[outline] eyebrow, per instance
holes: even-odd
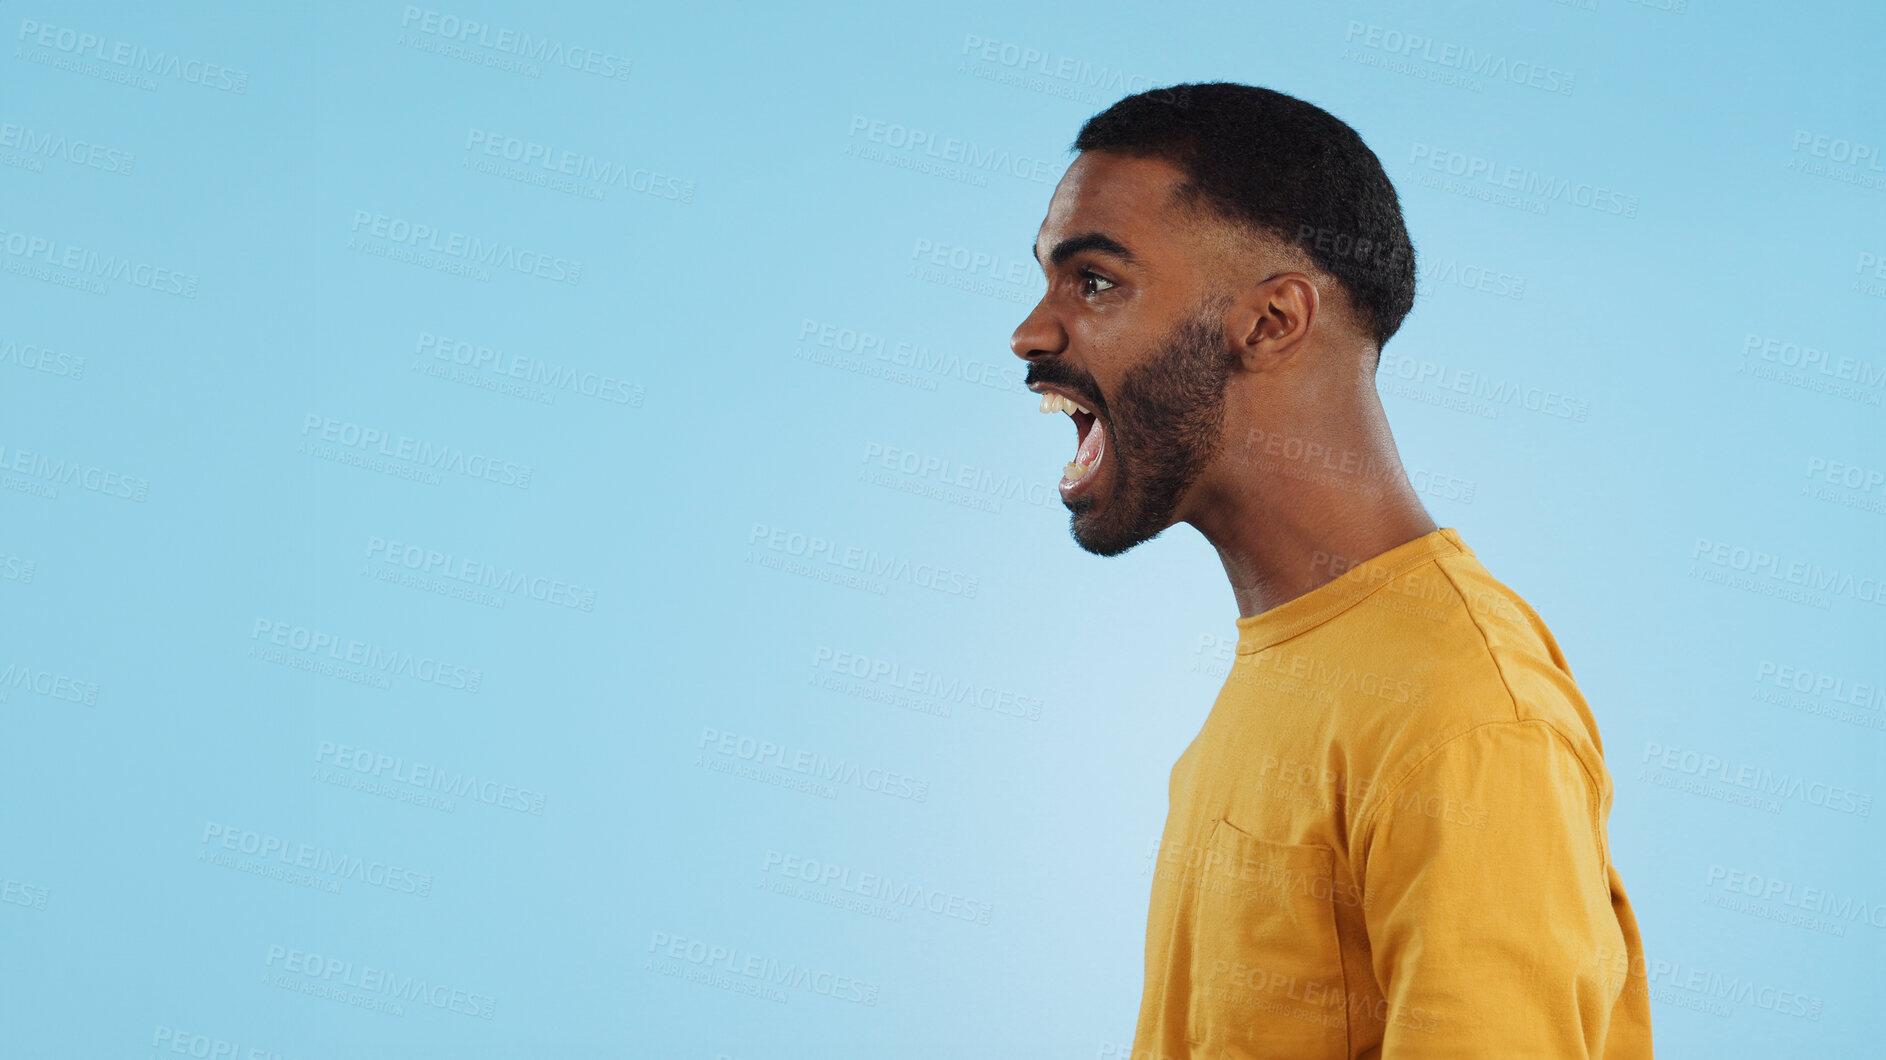
[[[1130,265],[1139,265],[1139,260],[1129,248],[1106,234],[1099,232],[1088,232],[1062,240],[1050,252],[1050,263],[1058,267],[1071,257],[1083,251],[1097,251],[1111,255]],[[1031,252],[1039,263],[1039,251],[1031,244]]]

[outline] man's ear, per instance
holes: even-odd
[[[1236,298],[1228,320],[1229,338],[1244,370],[1256,372],[1275,371],[1287,365],[1307,347],[1307,338],[1320,311],[1320,294],[1313,280],[1303,272],[1281,272],[1253,285]]]

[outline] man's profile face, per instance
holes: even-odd
[[[1079,443],[1060,486],[1076,542],[1094,554],[1113,556],[1156,536],[1174,522],[1190,489],[1220,449],[1224,428],[1225,393],[1234,362],[1222,321],[1223,303],[1213,299],[1200,254],[1168,197],[1184,175],[1168,162],[1089,151],[1076,158],[1058,185],[1034,247],[1048,282],[1042,299],[1012,336],[1011,349],[1029,363],[1025,380],[1030,388],[1063,395],[1088,411],[1072,413]]]

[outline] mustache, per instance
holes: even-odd
[[[1101,398],[1091,376],[1077,370],[1058,359],[1044,359],[1029,361],[1024,380],[1025,385],[1043,384],[1058,387],[1080,399],[1081,403],[1103,415],[1107,412],[1105,401]]]

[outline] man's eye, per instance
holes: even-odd
[[[1091,295],[1100,293],[1100,290],[1090,290],[1087,285],[1089,281],[1105,284],[1108,289],[1116,285],[1088,269],[1083,269],[1078,272],[1081,279],[1081,289],[1083,294]]]

